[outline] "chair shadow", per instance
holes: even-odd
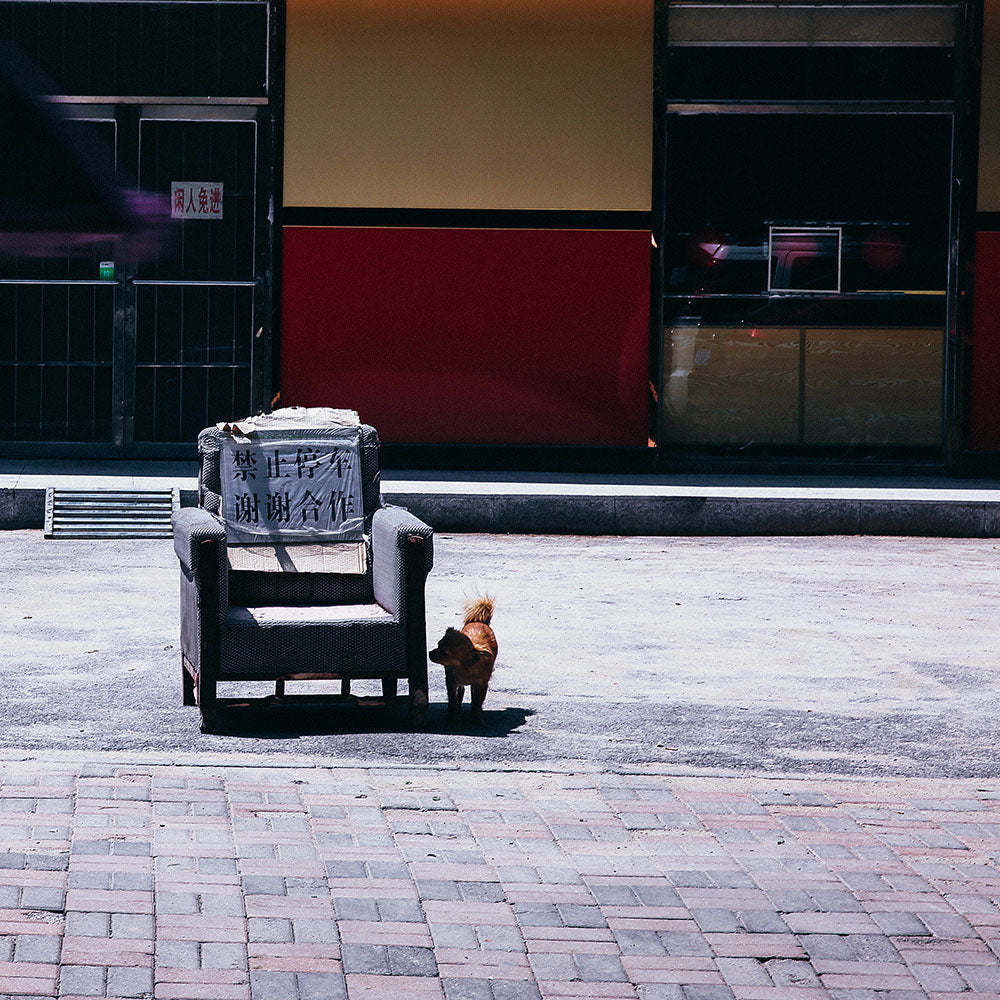
[[[215,731],[215,735],[243,739],[291,739],[309,736],[408,733],[454,737],[500,738],[508,736],[526,725],[534,710],[514,706],[494,711],[484,708],[481,725],[474,723],[468,705],[456,716],[449,715],[445,704],[429,704],[422,723],[415,722],[405,696],[392,702],[348,696],[332,697],[321,702],[310,698],[308,704],[296,704],[290,699],[269,698],[221,700]]]

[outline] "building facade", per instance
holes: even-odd
[[[93,259],[0,262],[0,387],[15,404],[0,421],[1,447],[10,452],[143,455],[189,454],[199,427],[272,404],[355,407],[404,463],[671,468],[925,469],[957,474],[1000,469],[1000,290],[1000,142],[1000,0],[866,0],[760,3],[755,0],[182,0],[3,0],[0,27],[54,80],[52,98],[73,111],[73,127],[97,131],[115,146],[121,171],[171,203],[177,234],[152,261],[116,261],[113,278]]]

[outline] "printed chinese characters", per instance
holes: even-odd
[[[171,183],[171,219],[221,219],[223,215],[223,184],[216,182],[197,182],[175,181]]]
[[[234,479],[238,479],[245,482],[249,479],[256,479],[256,470],[257,456],[255,452],[249,449],[244,449],[240,450],[236,450],[233,455],[233,461],[235,470]]]
[[[237,526],[259,526],[264,532],[298,528],[335,532],[346,524],[359,521],[362,515],[357,451],[343,446],[319,447],[293,443],[263,446],[234,443],[228,452],[227,475],[233,486],[228,516]]]

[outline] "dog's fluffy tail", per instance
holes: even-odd
[[[465,605],[463,623],[465,625],[475,622],[489,625],[493,616],[495,604],[494,598],[487,594],[470,600]]]

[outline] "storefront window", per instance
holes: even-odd
[[[669,9],[668,23],[663,348],[661,441],[664,445],[800,451],[885,447],[924,453],[941,449],[950,249],[953,119],[949,106],[934,102],[953,96],[954,8],[946,5],[917,7],[784,5],[772,6],[678,4]],[[908,100],[905,109],[885,103]]]

